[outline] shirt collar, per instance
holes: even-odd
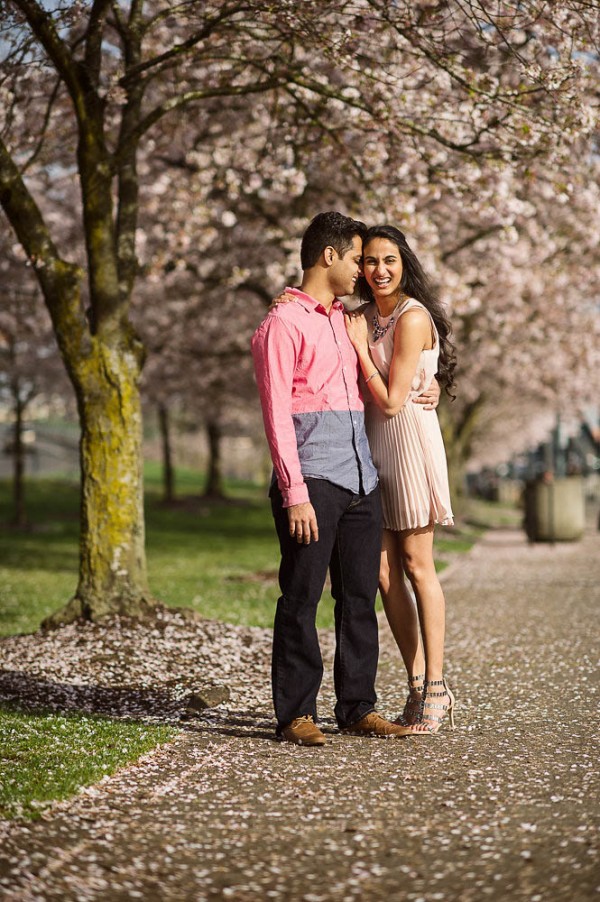
[[[286,287],[284,292],[293,294],[297,298],[299,303],[309,312],[316,311],[327,314],[325,307],[318,301],[312,297],[299,289],[295,288]],[[344,309],[342,302],[335,298],[331,309],[339,310],[343,311]]]

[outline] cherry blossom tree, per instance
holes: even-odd
[[[412,230],[435,261],[442,259],[440,239],[444,231],[442,191],[474,207],[463,215],[458,236],[465,250],[485,228],[508,228],[504,221],[487,224],[484,197],[497,196],[489,187],[494,180],[525,179],[532,162],[568,163],[594,127],[591,79],[596,63],[596,18],[588,3],[566,0],[490,6],[473,0],[390,4],[381,0],[304,1],[188,2],[173,6],[161,0],[107,0],[49,5],[33,0],[3,0],[1,33],[4,61],[0,89],[5,113],[0,144],[0,202],[35,271],[77,399],[82,431],[82,528],[79,584],[72,604],[54,620],[80,615],[95,619],[113,613],[141,614],[153,604],[146,580],[142,499],[140,377],[146,351],[132,319],[131,300],[146,241],[154,253],[147,265],[147,278],[162,271],[153,249],[163,243],[164,272],[194,250],[215,254],[216,274],[204,258],[197,263],[198,289],[209,305],[243,286],[250,291],[260,261],[218,256],[223,229],[242,230],[261,222],[253,244],[274,249],[270,275],[286,261],[288,236],[302,230],[298,220],[339,190],[342,205],[370,219],[412,213]],[[80,232],[74,243],[65,244],[61,224],[67,195],[75,188],[79,192],[68,233]],[[335,175],[326,191],[318,192],[320,166]],[[175,178],[173,149],[182,144],[182,178]],[[453,305],[462,291],[449,280]],[[449,264],[438,275],[451,276]]]
[[[581,144],[568,169],[547,159],[541,166],[529,168],[528,178],[516,184],[506,177],[496,185],[494,201],[475,241],[469,243],[469,230],[450,216],[440,228],[441,273],[451,301],[461,364],[458,372],[459,398],[454,410],[446,411],[446,437],[459,465],[472,453],[495,444],[498,461],[515,450],[515,440],[527,445],[532,413],[569,412],[572,416],[600,391],[598,299],[600,295],[600,270],[598,160]],[[496,416],[499,408],[510,414],[503,422]]]

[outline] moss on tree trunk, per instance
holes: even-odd
[[[81,519],[79,580],[75,596],[67,606],[47,619],[43,626],[54,627],[79,617],[96,621],[115,614],[137,617],[147,616],[155,603],[148,590],[144,544],[142,421],[138,384],[139,364],[134,352],[112,349],[93,338],[91,354],[84,365],[78,364],[79,377],[76,381],[81,427]]]

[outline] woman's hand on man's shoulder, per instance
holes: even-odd
[[[272,300],[270,305],[268,309],[271,310],[275,309],[279,305],[285,304],[296,301],[296,297],[292,294],[285,291]]]

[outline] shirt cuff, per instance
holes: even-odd
[[[282,491],[283,507],[287,508],[297,504],[306,503],[311,502],[306,484],[302,483],[301,485],[296,485]]]

